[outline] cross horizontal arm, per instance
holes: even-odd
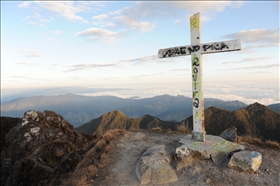
[[[160,49],[158,52],[158,57],[161,58],[175,57],[180,56],[191,55],[191,53],[196,52],[203,54],[211,53],[224,52],[241,50],[241,40],[231,40],[229,41],[215,42],[203,44],[195,45],[191,45],[175,47],[168,48],[164,49]]]

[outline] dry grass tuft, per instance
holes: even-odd
[[[257,145],[263,145],[271,147],[280,149],[280,143],[276,141],[268,140],[266,140],[264,141],[259,138],[254,136],[255,135],[247,134],[243,136],[238,136],[238,142],[242,142],[241,141]]]
[[[103,136],[97,137],[94,141],[95,145],[92,143],[89,144],[88,147],[91,147],[87,152],[83,159],[79,162],[74,171],[67,176],[66,179],[62,180],[62,185],[77,186],[82,186],[91,185],[92,182],[97,173],[99,168],[103,168],[105,165],[109,163],[109,158],[107,153],[111,151],[114,147],[114,143],[110,142],[117,138],[115,137],[125,131],[121,130],[117,129],[118,130],[110,130],[106,132]]]
[[[264,143],[268,146],[280,149],[280,143],[276,142],[278,141],[266,140]]]
[[[190,128],[189,130],[189,125],[188,121],[186,122],[185,120],[181,122],[180,123],[177,127],[177,131],[181,133],[190,134],[191,132]]]
[[[165,130],[163,128],[159,127],[156,127],[148,129],[152,131],[164,132]]]
[[[116,136],[117,135],[121,133],[123,131],[119,129],[115,129],[113,130],[108,130],[103,136],[103,137],[105,141],[109,141],[115,138]]]

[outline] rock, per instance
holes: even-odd
[[[223,131],[219,136],[226,140],[233,142],[237,142],[237,128],[234,126],[232,126],[228,128]]]
[[[190,153],[186,146],[184,145],[181,146],[177,148],[176,147],[175,153],[178,155],[188,156]]]
[[[137,132],[135,136],[134,137],[135,140],[141,140],[147,136],[145,134],[141,132]]]
[[[63,119],[63,117],[52,111],[39,112],[39,111],[30,110],[25,112],[23,118],[13,125],[15,127],[6,130],[5,137],[1,137],[1,185],[48,185],[52,185],[51,182],[60,177],[62,173],[66,173],[74,169],[77,164],[82,158],[85,153],[84,149],[93,137],[82,134],[75,130],[73,126]],[[74,160],[76,161],[70,161],[70,159]]]
[[[165,150],[165,146],[163,145],[160,145],[149,148],[138,161],[136,168],[136,174],[141,183],[142,184],[146,184],[150,183],[155,184],[164,184],[173,182],[178,180],[177,176],[175,172],[170,165],[170,161],[171,159],[169,155]]]
[[[244,146],[224,140],[224,139],[218,136],[209,135],[205,135],[206,139],[204,142],[196,141],[192,139],[192,135],[188,135],[184,137],[179,141],[179,142],[183,144],[183,145],[177,148],[175,152],[175,157],[177,160],[175,163],[176,170],[179,170],[183,168],[188,166],[192,161],[192,160],[196,158],[203,159],[211,159],[214,163],[219,165],[226,164],[227,164],[229,154],[233,151],[244,150],[245,148]]]
[[[39,135],[40,127],[33,127],[35,128],[31,128],[30,131],[33,135],[38,136]]]
[[[261,153],[254,151],[239,151],[241,152],[234,153],[230,160],[228,164],[228,167],[232,169],[244,172],[254,172],[258,171],[260,164],[261,166],[262,161],[262,157]]]

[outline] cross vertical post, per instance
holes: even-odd
[[[191,45],[181,46],[162,49],[158,50],[158,57],[161,58],[175,57],[180,56],[191,55],[192,84],[192,93],[193,121],[193,125],[192,138],[197,141],[205,141],[205,137],[206,131],[205,132],[204,109],[203,81],[203,65],[202,54],[207,54],[221,52],[236,51],[241,50],[241,40],[234,40],[219,42],[201,44],[201,31],[200,14],[198,13],[193,15],[190,20]]]
[[[191,54],[192,83],[192,87],[193,93],[192,91],[193,109],[193,125],[192,138],[195,140],[201,141],[205,141],[205,137],[206,131],[205,133],[204,111],[204,104],[203,83],[203,65],[202,56],[200,50],[196,51],[193,51]],[[200,14],[198,13],[190,17],[190,25],[191,41],[191,45],[196,46],[200,46],[201,42],[200,43],[201,37],[201,31]]]

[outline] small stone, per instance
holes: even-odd
[[[228,162],[228,167],[232,169],[237,170],[244,172],[256,172],[259,168],[262,162],[262,156],[259,152],[253,151],[242,151],[234,154],[233,155],[231,158],[229,164]]]
[[[53,118],[51,117],[47,117],[47,121],[53,121]]]
[[[32,140],[33,138],[29,133],[25,133],[24,136],[26,138],[26,142],[28,142]]]
[[[38,113],[37,112],[33,110],[28,110],[30,111],[26,111],[24,115],[25,118],[34,120],[36,120],[34,119],[38,117]]]
[[[60,149],[56,148],[55,151],[55,153],[56,157],[60,157],[65,154],[64,151],[63,151]]]
[[[186,146],[183,145],[181,146],[177,148],[176,147],[175,153],[178,155],[188,156],[190,153]]]
[[[40,127],[33,127],[35,128],[31,128],[30,131],[33,135],[38,136],[39,135]]]
[[[223,131],[219,136],[225,139],[226,140],[233,142],[236,142],[237,140],[237,128],[234,126],[232,126],[228,128]]]
[[[29,121],[25,118],[22,119],[22,124],[21,125],[23,126],[29,123]]]

